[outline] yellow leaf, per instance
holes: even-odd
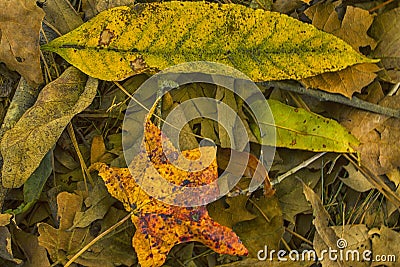
[[[299,79],[312,76],[329,71],[336,71],[357,63],[376,62],[361,55],[339,38],[321,31],[312,26],[282,14],[261,10],[255,10],[241,5],[231,4],[222,5],[203,2],[174,2],[168,2],[137,5],[133,8],[123,6],[104,11],[82,26],[42,47],[42,49],[55,52],[88,75],[105,80],[121,80],[138,73],[158,69],[163,69],[176,64],[193,61],[209,61],[222,63],[237,68],[255,81],[290,79]]]

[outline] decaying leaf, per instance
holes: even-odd
[[[301,82],[309,88],[315,88],[324,90],[329,92],[336,93],[341,93],[347,97],[351,98],[354,92],[361,92],[362,88],[363,88],[372,82],[377,76],[376,72],[381,69],[375,64],[367,63],[361,63],[363,64],[358,64],[337,72],[327,73],[304,79]]]
[[[77,212],[81,211],[83,198],[76,194],[62,192],[57,197],[59,224],[57,229],[46,223],[38,223],[39,241],[39,245],[45,247],[51,258],[54,262],[58,262],[64,264],[82,248],[94,238],[89,227],[81,228],[74,228],[73,223]],[[89,251],[84,252],[75,262],[86,266],[100,266],[113,267],[122,264],[129,266],[135,263],[135,259],[132,247],[124,243],[129,240],[130,236],[125,236],[123,231],[96,242]],[[102,231],[107,229],[121,219],[125,215],[111,209],[104,219],[104,223],[101,227]]]
[[[400,120],[396,118],[390,118],[386,116],[365,111],[353,109],[344,109],[340,118],[342,125],[346,127],[351,133],[361,141],[358,151],[361,155],[361,163],[366,166],[377,175],[384,174],[399,166],[400,166],[400,146],[399,142],[400,138],[399,134]],[[380,95],[371,93],[366,100],[388,107],[396,109],[400,109],[400,96],[388,96],[382,99],[382,91]],[[381,91],[380,84],[372,84],[371,89],[377,90]]]
[[[391,82],[395,83],[400,82],[400,48],[399,50],[400,42],[400,7],[399,7],[378,16],[375,20],[371,28],[371,35],[375,37],[378,40],[378,44],[376,48],[373,52],[374,56],[381,58],[381,61],[385,68],[387,79]]]
[[[237,223],[233,228],[239,236],[248,249],[250,257],[257,257],[258,250],[263,250],[267,245],[269,249],[279,249],[279,244],[284,231],[282,212],[277,196],[267,197],[263,196],[258,199],[254,198],[250,205],[250,211],[257,216],[255,219]]]
[[[78,14],[72,7],[73,6],[69,4],[63,0],[54,0],[46,2],[43,8],[46,13],[45,20],[54,25],[61,34],[64,34],[80,26],[83,22],[81,18]]]
[[[364,192],[374,188],[374,185],[359,171],[350,163],[347,164],[349,165],[344,166],[344,168],[348,173],[348,177],[344,178],[340,178],[343,183],[347,185],[349,187],[359,192]]]
[[[17,0],[13,1],[2,1],[2,5],[0,11],[0,61],[6,63],[7,67],[20,73],[31,85],[35,86],[43,82],[42,72],[40,66],[39,35],[42,20],[45,14],[36,4],[35,0]]]
[[[370,266],[370,262],[363,260],[363,255],[369,255],[367,254],[362,254],[367,250],[371,251],[372,250],[370,241],[368,237],[368,228],[363,224],[358,224],[354,225],[334,226],[330,227],[341,240],[337,241],[335,247],[328,247],[325,243],[321,238],[317,232],[314,238],[313,243],[315,251],[319,254],[322,250],[328,251],[329,249],[334,250],[341,251],[340,253],[345,256],[348,255],[348,260],[345,260],[345,263],[351,263],[351,267],[365,267]],[[326,256],[321,260],[322,266],[337,266],[337,261],[335,261]],[[352,251],[357,251],[359,255],[349,253]],[[346,259],[345,257],[342,258]]]
[[[385,255],[388,260],[385,262],[385,266],[394,267],[398,265],[398,260],[400,257],[400,251],[399,247],[400,241],[400,234],[397,232],[383,225],[378,229],[371,229],[368,234],[369,234],[372,241],[372,247],[373,255]],[[381,265],[381,262],[376,261],[371,264],[373,267]]]
[[[309,112],[301,108],[295,108],[284,104],[278,101],[269,99],[268,104],[274,117],[275,125],[271,125],[263,121],[259,121],[259,126],[266,134],[260,138],[263,145],[275,145],[278,147],[284,147],[294,149],[300,149],[314,151],[329,151],[345,153],[354,153],[360,142],[337,122],[331,119],[325,118],[317,114]],[[257,101],[254,106],[261,118],[265,117],[267,122],[269,118],[269,114],[265,108],[265,101]],[[268,132],[276,129],[276,141],[271,139]]]
[[[312,205],[314,218],[313,223],[322,241],[326,247],[335,248],[337,243],[338,237],[332,228],[329,227],[329,215],[323,206],[321,200],[315,192],[309,187],[303,183],[303,190],[304,194],[307,199]],[[334,263],[338,266],[344,266],[343,259],[339,259]],[[319,257],[321,257],[321,252],[316,247],[316,252]]]
[[[85,109],[92,101],[96,93],[97,87],[97,80],[90,78],[85,88],[86,76],[74,67],[70,67],[57,79],[42,89],[34,106],[27,110],[14,127],[5,133],[1,143],[1,152],[4,159],[4,163],[2,173],[2,178],[3,186],[10,188],[20,187],[26,181],[39,165],[41,161],[46,154],[53,146],[60,136],[62,132],[73,116]]]
[[[110,194],[122,202],[126,210],[132,212],[132,220],[137,229],[133,239],[133,245],[138,256],[139,262],[142,266],[161,266],[164,262],[168,253],[175,244],[192,241],[200,241],[218,253],[238,255],[247,255],[247,250],[232,230],[215,222],[209,216],[205,206],[193,207],[182,207],[169,205],[148,195],[141,189],[132,176],[144,178],[154,174],[146,167],[148,154],[144,151],[133,159],[130,167],[132,174],[128,168],[112,168],[103,163],[96,163],[90,168],[98,170],[105,183]],[[151,122],[147,120],[145,128],[145,137],[146,151],[150,152],[149,157],[155,169],[168,181],[180,186],[188,186],[205,185],[218,178],[217,167],[215,159],[207,168],[200,171],[192,172],[179,169],[169,162],[171,150],[161,145],[161,131]],[[200,155],[198,148],[181,153],[189,160],[198,159]],[[189,194],[186,201],[191,201]]]
[[[19,259],[14,257],[12,248],[11,244],[12,244],[11,240],[11,236],[10,232],[6,226],[0,226],[0,261],[1,263],[2,259],[6,260],[13,263],[13,264],[18,265],[22,263],[22,260]]]
[[[50,267],[51,265],[48,258],[47,254],[46,249],[38,244],[38,236],[25,232],[20,229],[16,229],[14,233],[14,241],[20,248],[24,254],[27,259],[23,266],[28,267]]]
[[[236,68],[249,76],[252,80],[257,81],[305,78],[329,71],[336,71],[358,63],[377,62],[361,55],[340,39],[318,30],[312,26],[278,13],[252,9],[241,5],[229,4],[224,5],[202,2],[174,2],[168,2],[137,5],[133,8],[125,7],[117,7],[103,12],[82,26],[42,47],[42,49],[55,52],[90,76],[105,80],[121,80],[133,75],[152,69],[164,69],[175,64],[193,61],[210,61],[222,63]],[[188,71],[185,66],[182,72]]]
[[[355,7],[347,6],[344,18],[340,22],[339,16],[335,9],[339,3],[325,2],[321,2],[312,6],[305,11],[305,14],[312,20],[312,24],[317,28],[333,34],[339,37],[348,43],[358,52],[360,47],[370,46],[373,50],[376,45],[376,41],[366,34],[373,21],[373,16],[368,11]],[[364,63],[348,67],[346,69],[333,73],[325,73],[312,77],[301,80],[309,88],[318,88],[330,92],[342,94],[350,98],[354,92],[360,92],[363,87],[371,83],[377,76],[376,72],[381,69],[374,64],[368,63]]]
[[[123,6],[127,5],[134,4],[134,1],[130,0],[83,0],[82,3],[82,10],[84,11],[86,19],[90,19],[102,11],[113,8],[119,6]]]
[[[251,213],[246,207],[248,199],[248,196],[244,195],[239,195],[234,197],[229,197],[225,199],[221,199],[212,203],[207,206],[208,211],[212,218],[213,218],[219,223],[225,226],[232,228],[236,224],[240,222],[255,219],[257,216]],[[228,205],[228,207],[225,206]]]

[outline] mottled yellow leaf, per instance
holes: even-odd
[[[229,4],[224,5],[204,2],[174,2],[168,2],[137,5],[133,8],[123,6],[104,11],[80,27],[42,47],[42,49],[56,52],[72,64],[90,76],[105,80],[121,80],[135,74],[154,69],[164,69],[175,64],[199,60],[217,62],[233,66],[247,75],[255,81],[290,79],[299,79],[312,76],[329,71],[336,71],[357,63],[376,62],[361,55],[339,38],[321,31],[312,26],[282,14],[259,9],[255,10],[241,5]]]
[[[21,187],[25,182],[38,167],[43,158],[54,145],[59,138],[62,132],[73,116],[85,109],[92,101],[96,94],[97,86],[97,81],[91,77],[86,84],[87,77],[81,72],[74,67],[70,67],[57,79],[45,86],[40,93],[35,104],[31,108],[27,110],[13,128],[7,131],[1,141],[1,151],[4,161],[2,172],[2,182],[4,187],[11,188]]]

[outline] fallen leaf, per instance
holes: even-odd
[[[280,241],[284,232],[282,212],[277,196],[267,197],[263,196],[258,199],[254,198],[250,205],[250,212],[258,216],[255,219],[247,221],[243,221],[236,224],[233,229],[239,236],[248,249],[250,257],[257,257],[258,250],[263,250],[266,246],[272,250],[278,250],[279,248]]]
[[[23,252],[27,260],[26,261],[23,266],[26,267],[49,267],[51,266],[48,258],[47,253],[45,248],[39,245],[37,236],[25,232],[20,229],[16,229],[13,234],[14,238],[13,242],[14,241],[19,247]]]
[[[314,218],[313,223],[319,236],[326,247],[335,248],[337,243],[338,238],[336,234],[333,229],[329,227],[329,223],[330,217],[328,213],[323,206],[321,200],[315,192],[309,187],[303,183],[303,190],[304,194],[307,199],[312,205]],[[314,247],[319,258],[323,257],[321,256],[322,251],[318,249],[322,246],[318,245],[318,247]],[[342,260],[340,258],[335,262],[336,266],[345,266]]]
[[[162,69],[181,63],[200,60],[218,62],[237,68],[255,81],[307,78],[328,71],[336,71],[357,63],[372,63],[378,61],[364,57],[338,38],[318,30],[312,26],[282,14],[260,10],[254,10],[241,5],[231,4],[221,5],[203,2],[166,2],[137,5],[132,9],[128,7],[117,7],[103,12],[82,26],[42,47],[42,49],[55,52],[90,76],[105,80],[122,80],[133,75],[154,69]],[[186,72],[187,66],[179,71]]]
[[[372,243],[372,247],[373,255],[380,255],[383,259],[383,255],[388,260],[384,262],[384,265],[390,267],[394,267],[398,265],[398,260],[400,257],[400,251],[399,247],[400,241],[400,234],[397,232],[383,225],[382,225],[380,229],[371,229],[369,233]],[[375,261],[370,265],[373,267],[377,266],[381,266],[382,262]]]
[[[337,266],[337,261],[332,259],[335,255],[339,257],[343,255],[344,262],[348,267],[350,263],[352,267],[365,267],[370,266],[370,262],[363,260],[363,253],[368,250],[370,251],[372,250],[369,238],[368,237],[368,228],[363,224],[355,224],[357,225],[352,225],[334,226],[330,227],[336,234],[336,235],[341,238],[337,240],[334,247],[328,247],[325,243],[321,238],[318,233],[316,233],[313,241],[314,249],[319,253],[323,250],[327,251],[331,250],[331,251],[335,250],[339,253],[335,254],[334,253],[332,258],[326,254],[324,256],[321,262],[323,266]],[[357,251],[358,255],[353,253],[353,251]],[[345,258],[348,257],[348,260]]]
[[[304,195],[302,187],[302,182],[308,185],[310,187],[314,189],[321,177],[320,172],[312,172],[306,169],[302,169],[288,177],[281,182],[275,186],[277,191],[276,192],[282,211],[284,219],[295,224],[296,222],[296,215],[310,211],[311,207]],[[295,178],[300,176],[302,181]]]
[[[86,19],[90,19],[97,15],[99,13],[105,10],[113,8],[118,6],[133,5],[135,1],[129,0],[83,0],[82,3],[82,10],[84,11]]]
[[[114,199],[110,198],[108,193],[105,187],[101,183],[97,183],[93,189],[85,200],[84,202],[86,209],[85,211],[77,211],[74,218],[73,228],[83,228],[88,226],[96,220],[103,219],[105,215],[108,211],[113,203],[115,202]]]
[[[266,104],[265,101],[255,101],[253,109],[257,111],[261,119],[256,127],[260,127],[265,135],[261,137],[259,142],[264,145],[271,145],[279,147],[284,147],[292,149],[298,149],[314,151],[329,151],[345,153],[354,153],[360,142],[337,122],[331,119],[325,118],[317,114],[305,110],[301,108],[295,108],[284,104],[275,100],[269,99]],[[273,116],[274,124],[271,124],[271,119],[270,112],[264,107],[268,104]],[[273,140],[268,133],[276,130],[276,140]]]
[[[39,33],[45,13],[36,5],[36,1],[32,0],[17,0],[13,1],[3,1],[0,11],[0,61],[4,62],[10,70],[15,70],[21,74],[33,87],[37,86],[43,82],[42,72],[40,66]]]
[[[371,35],[378,40],[378,44],[376,48],[373,52],[374,56],[381,58],[381,64],[385,67],[384,72],[386,72],[386,76],[382,76],[394,84],[400,82],[400,51],[398,48],[400,45],[400,6],[387,12],[379,15],[374,21],[371,28]]]
[[[259,185],[264,183],[264,193],[267,197],[273,195],[275,191],[272,187],[268,173],[265,167],[259,161],[255,156],[250,153],[242,151],[238,151],[228,148],[222,148],[218,147],[217,154],[217,159],[218,167],[232,174],[243,173],[243,176],[252,178],[252,183]]]
[[[83,22],[81,18],[78,14],[73,8],[71,4],[68,3],[64,0],[55,0],[47,2],[43,5],[43,9],[46,13],[45,20],[57,28],[57,29],[61,34],[65,34],[70,31],[71,31],[81,25]]]
[[[340,120],[342,125],[346,127],[351,133],[361,141],[358,151],[361,156],[361,161],[362,165],[366,166],[377,175],[385,174],[400,165],[400,150],[399,146],[400,134],[398,130],[400,126],[400,120],[396,118],[390,118],[386,116],[356,109],[343,109]],[[367,100],[377,103],[383,106],[398,109],[400,108],[400,96],[387,96],[382,99],[378,95],[378,99],[370,99],[371,95]],[[371,85],[371,87],[378,86],[377,90],[381,90],[379,83]]]
[[[214,219],[219,223],[230,228],[231,228],[239,222],[251,220],[256,218],[257,216],[251,213],[246,207],[248,199],[248,196],[244,195],[240,195],[233,197],[228,197],[225,199],[221,199],[212,203],[207,206],[210,216]]]
[[[354,92],[361,92],[362,88],[363,88],[372,82],[377,76],[376,72],[381,70],[376,64],[366,63],[361,63],[336,72],[329,73],[325,73],[315,76],[300,80],[308,88],[312,88],[319,89],[334,93],[339,93],[346,96],[346,97],[351,98]]]
[[[11,243],[11,235],[7,227],[5,226],[0,226],[0,260],[3,259],[11,262],[15,265],[18,265],[22,263],[22,260],[19,259],[14,257],[12,248]]]
[[[375,186],[359,171],[350,163],[347,163],[349,164],[343,167],[348,173],[348,177],[344,178],[340,177],[340,180],[349,187],[356,191],[361,192],[365,192],[371,189],[375,188]]]
[[[339,37],[348,43],[358,52],[360,47],[370,46],[373,50],[376,46],[376,41],[366,34],[373,21],[373,16],[368,11],[347,5],[345,16],[340,22],[339,16],[335,9],[340,2],[333,3],[331,2],[321,2],[312,6],[305,11],[305,14],[312,20],[312,24],[317,28],[333,34]],[[342,94],[350,98],[354,92],[361,92],[361,89],[372,82],[377,76],[376,72],[381,69],[374,64],[368,63],[364,63],[351,66],[334,73],[325,73],[312,77],[304,79],[301,82],[308,88],[318,88],[329,92]]]
[[[21,187],[39,165],[41,161],[46,154],[54,145],[60,136],[62,132],[73,116],[85,109],[92,101],[96,94],[97,86],[97,81],[91,78],[88,81],[85,88],[86,76],[74,67],[70,67],[56,80],[45,86],[40,93],[35,104],[29,109],[24,114],[14,127],[5,133],[1,143],[1,151],[4,161],[2,176],[3,187],[12,188]]]
[[[39,245],[46,248],[53,262],[57,262],[64,264],[81,249],[94,238],[89,227],[81,228],[74,228],[73,224],[76,213],[81,210],[83,200],[81,196],[65,192],[61,192],[57,197],[59,224],[57,229],[50,225],[42,222],[38,224],[39,239]],[[124,230],[107,237],[103,238],[90,247],[90,251],[86,251],[74,262],[87,266],[100,266],[113,267],[122,264],[130,266],[136,261],[131,246],[126,244],[130,238]],[[111,209],[104,219],[103,223],[100,227],[101,231],[106,230],[125,216],[119,212]],[[124,227],[128,227],[125,223]]]
[[[98,136],[94,136],[92,141],[91,148],[91,153],[90,160],[91,164],[100,161],[101,157],[106,153],[106,149],[104,141],[102,136],[100,135],[96,135]]]
[[[159,184],[155,184],[151,177],[155,177],[152,169],[147,164],[152,164],[156,171],[168,181],[186,187],[209,184],[218,177],[215,157],[212,163],[201,171],[185,171],[195,169],[189,165],[182,169],[170,164],[171,154],[177,153],[171,149],[170,143],[162,147],[161,132],[153,123],[147,121],[145,127],[145,140],[146,150],[136,156],[132,161],[130,168],[112,168],[103,163],[96,163],[89,168],[98,170],[105,183],[110,194],[124,204],[126,210],[132,213],[132,220],[137,229],[132,242],[138,256],[139,262],[142,266],[161,266],[164,262],[168,253],[174,245],[191,241],[199,241],[220,254],[247,255],[247,250],[242,244],[234,232],[230,229],[217,223],[209,216],[205,206],[191,207],[183,207],[170,205],[160,201],[146,194],[133,177],[146,181],[151,186],[162,192],[165,188]],[[191,161],[200,158],[200,149],[196,149],[181,152],[185,158]],[[185,201],[191,201],[191,195],[185,195]],[[183,167],[179,162],[174,162],[178,166]],[[179,161],[179,154],[174,159]],[[168,192],[174,197],[174,192]],[[210,190],[210,194],[217,193]],[[152,162],[148,163],[148,157]],[[150,152],[149,156],[146,151]]]

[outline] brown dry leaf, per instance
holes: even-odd
[[[13,256],[13,253],[11,245],[11,235],[7,227],[4,226],[0,226],[0,264],[2,261],[2,259],[9,261],[17,265],[22,263],[22,260],[18,259]]]
[[[361,161],[362,165],[366,166],[377,175],[385,174],[400,165],[400,131],[398,130],[400,126],[400,120],[396,118],[390,118],[386,116],[365,111],[353,109],[343,109],[340,120],[342,125],[346,127],[353,135],[361,141],[358,152],[361,153]],[[378,103],[383,106],[395,109],[400,109],[400,96],[387,96],[381,100],[380,94],[376,96],[372,93],[367,99],[374,103]],[[377,83],[371,85],[371,90],[376,90],[381,91],[380,85]]]
[[[347,164],[347,165],[343,167],[348,173],[350,177],[344,178],[339,177],[341,181],[342,181],[349,187],[356,191],[361,192],[365,192],[371,189],[375,188],[375,186],[366,178],[364,174],[363,174],[359,171],[350,163]]]
[[[398,266],[398,262],[400,258],[400,236],[399,232],[397,232],[382,225],[380,229],[371,229],[368,233],[372,242],[372,250],[374,256],[378,255],[383,256],[388,260],[383,265],[389,267],[394,267]],[[376,262],[372,262],[371,267],[381,266],[382,262],[374,261]],[[390,256],[391,260],[389,260]]]
[[[393,9],[385,13],[378,16],[375,20],[371,28],[371,35],[378,40],[378,45],[373,53],[374,56],[381,58],[381,62],[385,68],[386,76],[381,77],[393,83],[400,82],[400,13],[400,6],[399,8]]]
[[[207,208],[211,217],[221,224],[228,227],[232,228],[236,224],[240,222],[255,219],[257,216],[251,213],[246,207],[248,196],[244,195],[240,195],[233,197],[229,197],[225,199],[221,199],[208,205]],[[227,204],[230,207],[226,207]]]
[[[309,187],[314,188],[317,184],[321,177],[320,172],[312,172],[307,169],[302,169],[297,172],[284,180],[280,183],[276,185],[278,199],[282,208],[283,215],[284,219],[295,224],[296,220],[295,215],[309,211],[310,211],[310,205],[304,195],[302,187],[302,182],[307,184]],[[295,178],[297,177],[301,177],[302,181]]]
[[[53,0],[51,1],[46,1],[43,8],[46,13],[45,20],[57,28],[57,29],[61,34],[65,34],[70,31],[71,31],[81,25],[83,21],[76,11],[73,8],[71,4],[64,0]]]
[[[11,0],[3,1],[0,10],[0,61],[4,62],[10,70],[15,70],[21,74],[32,86],[36,86],[42,83],[43,79],[40,64],[39,39],[39,32],[41,28],[41,22],[45,15],[42,9],[39,8],[34,0]]]
[[[120,6],[127,6],[135,4],[135,0],[83,0],[82,3],[82,10],[84,11],[85,15],[85,19],[90,19],[92,18],[102,11],[115,7]]]
[[[91,153],[90,160],[91,164],[101,161],[101,157],[106,153],[106,148],[103,137],[100,135],[93,137],[91,148]]]
[[[326,73],[312,77],[301,80],[302,83],[309,88],[321,89],[329,92],[342,94],[347,97],[351,98],[354,92],[360,92],[362,88],[366,86],[372,82],[377,76],[376,72],[381,69],[375,64],[369,63],[361,63],[363,64],[358,64],[337,72]]]
[[[54,263],[57,262],[64,264],[78,251],[85,245],[91,241],[94,237],[89,227],[81,228],[73,228],[73,224],[77,213],[82,209],[83,200],[81,196],[65,192],[61,192],[57,197],[58,209],[58,216],[60,219],[59,226],[57,229],[46,223],[38,223],[39,241],[39,245],[45,247]],[[135,259],[134,254],[129,244],[130,236],[124,236],[126,232],[120,232],[106,238],[102,239],[92,246],[90,250],[81,255],[75,262],[87,266],[101,266],[112,267],[120,264],[124,264],[129,266],[133,264]],[[107,229],[121,219],[125,215],[114,211],[110,210],[100,228],[103,231]]]
[[[330,217],[328,213],[323,206],[321,200],[317,194],[309,187],[303,182],[303,190],[304,194],[307,199],[312,205],[314,218],[313,223],[315,227],[317,232],[325,245],[326,246],[331,248],[335,248],[338,238],[335,233],[333,229],[328,226],[329,224]],[[338,260],[335,266],[345,266],[342,261]],[[318,256],[321,257],[321,251],[316,247],[314,247]]]
[[[84,202],[86,209],[85,211],[77,211],[75,215],[74,220],[73,228],[83,228],[88,226],[96,220],[103,219],[106,213],[107,213],[111,206],[115,201],[114,199],[110,197],[106,189],[102,183],[97,183],[91,192],[90,191],[88,196]],[[85,190],[84,192],[77,192],[85,195]]]
[[[253,154],[242,151],[237,151],[233,149],[227,148],[222,148],[218,147],[217,158],[218,167],[232,174],[241,173],[246,177],[252,177],[254,183],[259,184],[264,183],[264,193],[266,196],[270,196],[274,194],[274,190],[271,185],[267,170],[265,168]],[[232,161],[230,159],[232,153]],[[243,164],[247,164],[244,167]]]
[[[341,2],[332,3],[330,2],[321,2],[305,10],[305,14],[312,20],[312,24],[318,28],[335,35],[339,37],[351,45],[358,52],[360,47],[370,46],[373,50],[376,46],[376,41],[366,34],[373,21],[373,16],[368,11],[358,8],[348,6],[344,17],[342,21],[339,20],[338,15],[335,9]],[[332,73],[326,73],[301,80],[304,85],[308,88],[318,88],[330,92],[342,94],[350,98],[354,92],[360,92],[363,87],[371,83],[377,76],[376,72],[381,69],[376,65],[371,63],[363,63],[352,66],[340,71]]]
[[[346,265],[344,266],[361,267],[365,267],[370,266],[370,262],[366,261],[363,261],[362,257],[363,253],[367,250],[372,251],[370,241],[368,237],[368,229],[366,225],[362,224],[357,225],[353,225],[335,226],[330,227],[336,234],[340,239],[337,240],[334,247],[330,247],[331,250],[343,251],[343,258],[345,259],[345,255],[349,255],[349,260],[344,260]],[[321,238],[317,232],[315,235],[313,242],[314,248],[318,255],[323,250],[329,251],[329,248]],[[321,262],[323,267],[334,267],[338,266],[336,261],[331,261],[326,253]],[[357,260],[357,256],[354,254],[351,254],[350,255],[351,251],[358,251],[360,260]],[[351,260],[353,255],[355,256],[355,260]],[[335,255],[339,256],[339,252]]]
[[[38,244],[38,237],[32,234],[27,233],[19,229],[16,229],[13,234],[14,236],[14,242],[16,242],[24,254],[27,259],[23,266],[26,267],[50,267],[50,263],[47,254],[46,249]]]
[[[278,199],[276,196],[268,197],[262,196],[260,199],[252,198],[252,202],[247,209],[258,217],[252,220],[239,222],[233,228],[248,249],[250,257],[257,257],[258,251],[264,249],[266,245],[270,249],[279,249],[279,244],[284,231],[282,211],[280,207]]]

